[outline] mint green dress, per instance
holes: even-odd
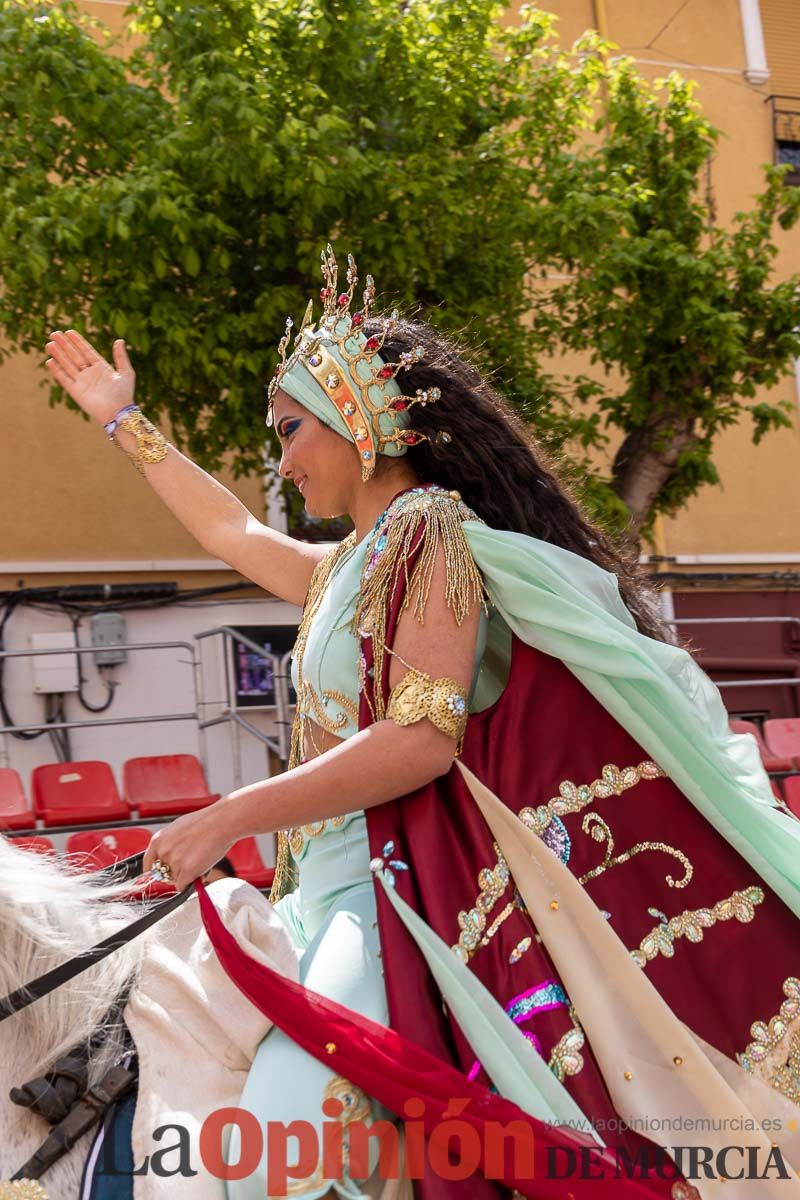
[[[291,831],[290,847],[299,875],[299,887],[274,905],[300,952],[300,981],[308,987],[382,1024],[389,1024],[377,924],[377,915],[365,813],[360,811]],[[344,555],[329,579],[310,630],[303,657],[306,715],[342,739],[358,732],[358,667],[360,644],[349,628],[359,591],[365,556],[371,540],[369,535]],[[261,1042],[239,1105],[256,1116],[263,1129],[270,1122],[307,1121],[316,1128],[322,1146],[323,1102],[338,1098],[345,1106],[342,1122],[391,1119],[391,1115],[360,1090],[309,1055],[276,1027]],[[347,1171],[341,1179],[324,1178],[321,1163],[312,1178],[289,1183],[289,1194],[315,1200],[334,1188],[336,1195],[353,1200],[366,1194]],[[228,1200],[262,1200],[269,1195],[266,1186],[266,1161],[263,1157],[259,1169],[243,1180],[226,1182]],[[471,703],[490,700],[491,686],[481,669],[491,621],[482,611],[477,641]],[[239,1132],[234,1128],[228,1150],[228,1161],[237,1162],[240,1154]],[[297,668],[292,662],[293,684],[298,687]],[[376,1147],[369,1167],[377,1166]]]

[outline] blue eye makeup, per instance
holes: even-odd
[[[301,417],[296,419],[288,419],[282,424],[280,434],[283,437],[287,437],[297,429],[302,422]]]

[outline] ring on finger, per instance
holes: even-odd
[[[172,882],[172,870],[169,864],[158,858],[153,863],[151,867],[151,874],[154,879],[164,882]]]

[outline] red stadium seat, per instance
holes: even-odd
[[[275,873],[274,868],[267,868],[263,862],[255,838],[247,837],[234,844],[227,853],[228,858],[234,867],[239,877],[258,888],[265,888],[271,886]]]
[[[123,765],[123,775],[125,798],[130,809],[136,809],[141,817],[184,814],[206,807],[220,798],[218,794],[209,793],[202,765],[196,756],[185,754],[134,758]]]
[[[771,778],[770,782],[772,791],[774,795],[779,801],[784,802],[784,797],[780,787],[777,781]]]
[[[34,853],[45,854],[57,854],[56,850],[51,840],[42,836],[33,836],[8,839],[17,847]]]
[[[146,850],[152,836],[151,831],[143,827],[135,826],[108,830],[87,831],[70,835],[66,844],[67,855],[73,856],[74,865],[91,872],[110,867],[116,862]],[[146,892],[147,896],[159,896],[173,893],[175,889],[170,883],[155,881],[139,888],[135,892]]]
[[[119,795],[111,767],[105,762],[88,761],[51,764],[35,768],[32,773],[31,788],[36,814],[44,820],[45,825],[53,826],[91,822],[126,820],[130,813]]]
[[[794,815],[800,818],[800,775],[787,777],[784,781],[784,798],[787,805]]]
[[[89,831],[71,834],[67,839],[66,848],[67,854],[78,856],[85,861],[86,869],[94,871],[106,868],[118,861],[146,850],[152,836],[151,831],[143,827]]]
[[[794,768],[790,757],[782,757],[774,752],[765,742],[757,725],[753,722],[741,720],[729,720],[729,727],[733,732],[742,734],[747,733],[752,734],[756,739],[763,765],[767,771],[776,772],[789,771]]]
[[[9,768],[0,768],[0,829],[13,830],[35,828],[35,815],[26,798],[21,778],[16,770]]]
[[[771,754],[780,758],[791,760],[788,770],[800,768],[800,718],[776,718],[765,721],[764,734],[766,743]]]

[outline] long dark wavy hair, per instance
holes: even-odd
[[[423,482],[459,490],[466,504],[489,526],[530,535],[576,553],[617,576],[621,596],[641,632],[660,641],[673,641],[669,628],[658,615],[658,596],[631,551],[616,543],[587,517],[570,488],[523,421],[472,363],[453,339],[426,323],[403,319],[394,323],[384,340],[381,355],[388,363],[399,363],[402,354],[421,346],[423,352],[419,362],[400,372],[397,380],[406,395],[415,395],[418,389],[440,388],[442,398],[431,405],[414,404],[411,414],[413,428],[431,439],[408,447],[408,461]],[[367,336],[385,337],[387,319],[374,315],[363,326]],[[449,443],[435,437],[444,431],[450,435]]]

